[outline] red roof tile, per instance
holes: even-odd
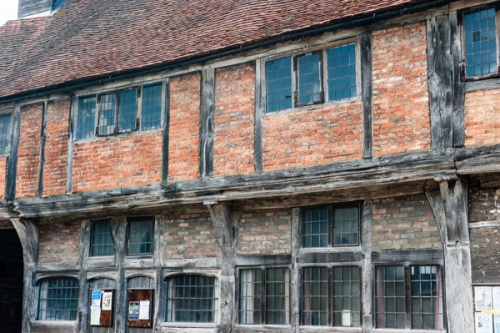
[[[383,11],[398,6],[433,1],[429,0],[152,0],[145,1],[132,0],[70,0],[52,17],[39,18],[11,21],[0,28],[0,98],[58,85],[77,80],[91,78],[164,64],[219,51],[237,45],[249,44],[295,31],[333,22],[355,16]]]

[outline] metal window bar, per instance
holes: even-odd
[[[91,229],[91,237],[90,252],[90,256],[108,256],[114,254],[114,246],[109,223],[109,219],[104,221],[98,221],[92,222]]]
[[[239,317],[239,324],[261,324],[261,318],[262,310],[261,312],[262,296],[262,280],[263,278],[261,269],[246,269],[240,271]]]
[[[291,57],[285,57],[283,58],[267,61],[265,65],[266,71],[266,112],[273,112],[292,108],[292,66]]]
[[[359,327],[361,323],[360,308],[360,271],[359,267],[353,266],[346,266],[342,267],[333,267],[333,325],[336,326]]]
[[[11,114],[0,114],[0,154],[2,155],[7,153],[8,151],[10,140],[10,132]]]
[[[39,303],[37,320],[51,320],[55,321],[64,320],[69,321],[76,320],[77,316],[79,291],[78,280],[73,278],[57,278],[43,281],[39,285]]]
[[[321,65],[322,59],[322,53],[319,51],[297,57],[295,58],[296,68],[296,73],[297,89],[295,97],[296,106],[299,106],[323,102],[322,75]]]
[[[329,222],[328,215],[328,208],[309,208],[304,210],[303,221],[302,225],[303,243],[303,247],[307,248],[316,247],[324,247],[328,246],[328,226]]]
[[[266,279],[265,283],[266,299],[265,323],[267,324],[282,325],[289,324],[289,311],[290,307],[289,303],[290,299],[289,290],[289,286],[290,280],[288,268],[270,268],[266,270]]]
[[[145,220],[137,220],[129,222],[128,252],[129,255],[140,254],[147,254],[152,253],[153,227],[153,219],[147,219]]]
[[[84,96],[78,98],[78,106],[75,139],[77,140],[86,139],[92,137],[94,133],[95,129],[95,120],[96,104],[96,100],[95,96]]]
[[[356,46],[355,42],[350,44],[334,47],[327,50],[328,99],[331,101],[345,99],[353,97],[357,95],[356,70]]]
[[[167,297],[166,322],[192,322],[196,323],[213,322],[217,319],[218,296],[217,298],[218,290],[217,280],[213,277],[198,275],[182,275],[167,279]]]
[[[324,326],[328,325],[328,271],[326,267],[305,267],[303,271],[302,312],[301,316],[303,325],[316,326]]]
[[[405,271],[403,266],[384,266],[376,268],[376,283],[375,292],[376,314],[376,324],[377,328],[405,328],[406,324],[405,284]]]
[[[410,268],[411,290],[411,329],[442,329],[442,321],[443,317],[442,310],[441,273],[440,266],[413,266]]]
[[[497,45],[495,7],[495,6],[467,13],[464,16],[465,61],[466,77],[472,77],[486,75],[497,72]]]
[[[359,207],[349,207],[347,208],[335,208],[333,216],[333,246],[355,246],[359,244]]]
[[[150,129],[159,128],[161,125],[162,99],[162,83],[143,87],[142,100],[142,108],[141,125],[141,129],[146,130]]]

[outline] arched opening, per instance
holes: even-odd
[[[23,250],[18,235],[14,229],[0,230],[0,333],[21,333],[22,329],[23,269]]]

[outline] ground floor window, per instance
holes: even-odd
[[[199,275],[179,275],[167,279],[167,295],[166,318],[166,322],[185,322],[204,323],[215,322],[217,318],[218,302],[218,286],[217,281],[214,277]]]
[[[441,270],[439,266],[428,265],[430,266],[386,266],[376,267],[375,287],[376,323],[377,328],[416,329],[441,329],[443,317],[442,308],[442,297]]]
[[[79,288],[78,280],[74,278],[55,278],[42,281],[39,284],[39,294],[38,311],[37,320],[61,320],[72,321],[77,319]]]

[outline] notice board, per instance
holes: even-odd
[[[106,289],[91,289],[90,302],[91,300],[90,309],[90,314],[89,316],[90,326],[103,326],[108,327],[112,326],[113,300],[114,290]]]
[[[128,289],[127,308],[127,325],[130,327],[136,327],[147,328],[151,327],[152,319],[151,320],[152,313],[153,299],[154,289]]]

